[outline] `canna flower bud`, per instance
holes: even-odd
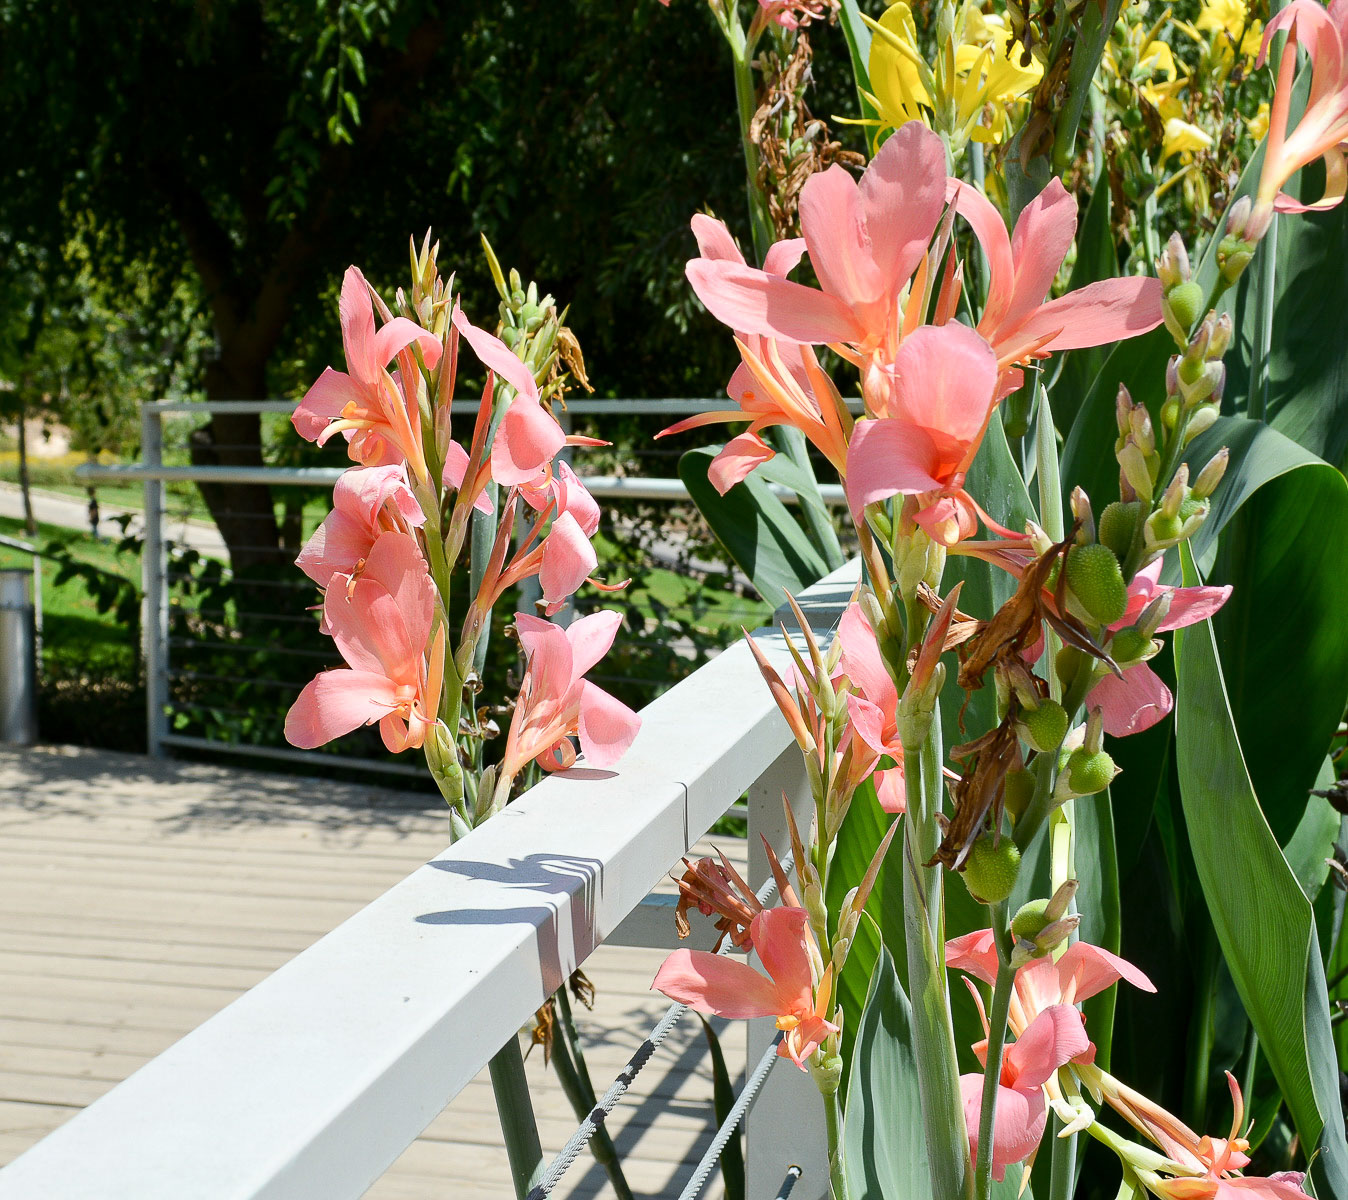
[[[1150,503],[1153,495],[1154,483],[1146,457],[1135,443],[1129,442],[1119,451],[1117,456],[1123,477],[1135,496]]]
[[[1171,519],[1179,516],[1181,506],[1187,497],[1188,483],[1188,464],[1180,464],[1171,482],[1163,494],[1159,510]]]
[[[1212,333],[1208,341],[1207,356],[1210,361],[1223,357],[1229,347],[1233,334],[1233,322],[1230,313],[1223,313],[1218,317],[1213,326]]]
[[[1070,499],[1071,511],[1081,526],[1076,539],[1083,544],[1094,542],[1096,538],[1096,529],[1091,504],[1088,496],[1082,487],[1077,486],[1073,489]]]
[[[1186,445],[1215,424],[1220,412],[1218,404],[1210,403],[1199,408],[1191,417],[1185,432],[1185,441]]]
[[[1223,477],[1230,459],[1229,447],[1222,447],[1201,470],[1191,490],[1191,494],[1195,499],[1204,500],[1211,496]]]
[[[1116,422],[1120,437],[1126,436],[1130,427],[1130,414],[1134,407],[1134,403],[1126,386],[1121,383],[1116,398]]]
[[[1182,236],[1177,232],[1173,232],[1170,237],[1157,262],[1157,275],[1167,292],[1179,285],[1189,282],[1191,274],[1189,257]]]

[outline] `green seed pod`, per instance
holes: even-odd
[[[1097,544],[1072,549],[1067,558],[1066,569],[1068,584],[1079,603],[1092,618],[1103,625],[1108,625],[1121,618],[1127,606],[1127,588],[1115,552],[1106,545]]]
[[[1202,286],[1195,279],[1174,286],[1165,296],[1165,303],[1170,309],[1176,321],[1186,332],[1191,330],[1201,314],[1205,296]]]
[[[1019,819],[1027,809],[1033,798],[1036,785],[1034,777],[1029,771],[1022,770],[1008,772],[1004,781],[1003,800],[1005,809],[1013,819]]]
[[[1027,902],[1018,910],[1012,920],[1010,928],[1014,938],[1032,940],[1050,923],[1046,911],[1050,902],[1046,898]]]
[[[1120,561],[1127,557],[1141,512],[1141,504],[1137,501],[1124,502],[1116,501],[1107,506],[1100,518],[1098,526],[1098,539],[1100,543],[1109,547]]]
[[[1020,853],[1011,838],[1003,837],[995,844],[991,834],[980,837],[975,843],[965,864],[964,881],[973,898],[981,903],[999,903],[1009,896],[1015,884],[1020,864]]]
[[[1055,657],[1055,671],[1063,689],[1064,694],[1070,690],[1080,671],[1089,667],[1088,656],[1083,651],[1071,646],[1064,646]]]
[[[1109,647],[1111,657],[1122,666],[1137,662],[1149,654],[1153,647],[1153,640],[1138,630],[1131,629],[1118,632],[1114,635]]]
[[[1075,794],[1082,796],[1094,795],[1108,787],[1117,772],[1113,759],[1103,750],[1092,753],[1082,746],[1074,751],[1068,760],[1067,769],[1068,783]]]
[[[1019,712],[1017,724],[1019,734],[1035,750],[1046,752],[1054,750],[1062,743],[1068,729],[1069,717],[1063,705],[1051,700],[1040,700],[1039,707],[1032,711]]]

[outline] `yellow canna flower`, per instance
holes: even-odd
[[[1270,118],[1270,111],[1268,102],[1260,102],[1254,115],[1245,122],[1248,131],[1251,137],[1256,143],[1261,141],[1267,136]]]
[[[1184,159],[1198,151],[1210,148],[1213,144],[1213,138],[1197,126],[1185,121],[1179,117],[1172,117],[1165,122],[1163,144],[1160,165],[1174,155],[1179,154]]]
[[[1009,106],[1035,88],[1042,77],[1042,66],[1032,58],[1028,66],[1021,66],[1021,55],[1011,44],[1011,35],[998,15],[984,15],[970,2],[960,9],[951,43],[935,68],[927,63],[919,51],[916,27],[909,4],[898,0],[876,21],[867,20],[877,35],[873,40],[868,63],[872,90],[868,95],[878,114],[881,127],[896,127],[917,120],[948,136],[953,151],[958,152],[968,141],[999,142],[1009,134]]]

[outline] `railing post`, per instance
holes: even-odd
[[[820,1200],[828,1194],[829,1180],[824,1112],[819,1092],[810,1077],[788,1060],[776,1064],[746,1117],[746,1179],[748,1200],[772,1200],[789,1165],[800,1165],[803,1173],[793,1192],[793,1200]],[[793,741],[748,791],[748,841],[750,884],[757,890],[771,874],[761,840],[764,836],[781,859],[791,852],[783,805],[783,793],[789,798],[799,827],[805,835],[813,812],[808,780],[800,750]],[[765,1019],[748,1022],[748,1064],[756,1063],[776,1033],[774,1021]]]
[[[154,757],[164,757],[163,737],[167,734],[168,674],[168,613],[167,556],[163,536],[164,484],[161,480],[147,477],[143,482],[144,514],[142,643],[145,674],[147,717],[147,753]],[[142,460],[146,466],[162,466],[162,418],[153,403],[143,403],[141,411]]]

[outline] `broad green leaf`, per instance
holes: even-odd
[[[868,66],[872,32],[862,19],[858,0],[840,0],[839,21],[847,43],[862,120],[873,121],[878,119],[877,112],[864,93],[871,91]],[[879,130],[875,125],[867,129],[867,145],[873,154],[878,147]]]
[[[858,1035],[867,1052],[853,1067],[847,1087],[842,1139],[849,1194],[855,1200],[902,1200],[930,1194],[931,1184],[920,1107],[918,1072],[912,1039],[912,1010],[889,953],[882,946],[877,956],[858,1025]]]
[[[1259,805],[1238,740],[1211,624],[1205,623],[1176,633],[1179,689],[1176,726],[1176,749],[1182,802],[1196,868],[1225,959],[1305,1145],[1323,1147],[1313,1167],[1319,1195],[1348,1198],[1348,1162],[1323,977],[1311,905],[1283,855]],[[1185,551],[1186,583],[1197,583],[1197,573]]]
[[[1107,180],[1103,180],[1095,187],[1077,234],[1077,254],[1067,288],[1073,290],[1116,276],[1119,270],[1118,257],[1113,238],[1111,196]],[[1087,347],[1063,353],[1060,367],[1051,387],[1053,415],[1059,430],[1070,428],[1094,380],[1109,354],[1106,347]]]
[[[785,603],[785,592],[796,594],[828,573],[828,564],[785,505],[772,490],[769,483],[785,480],[790,487],[794,466],[782,454],[755,470],[745,481],[733,487],[722,497],[708,480],[708,469],[720,446],[697,448],[681,456],[678,474],[718,540],[753,583],[760,595],[774,607]]]
[[[1224,444],[1231,449],[1231,464],[1214,498],[1211,516],[1192,542],[1197,564],[1211,582],[1233,584],[1232,596],[1215,620],[1216,638],[1236,726],[1254,787],[1277,841],[1284,846],[1304,816],[1308,798],[1348,699],[1348,624],[1342,620],[1341,548],[1348,539],[1348,484],[1340,473],[1273,429],[1245,418],[1224,418],[1190,447],[1188,458],[1194,471]]]

